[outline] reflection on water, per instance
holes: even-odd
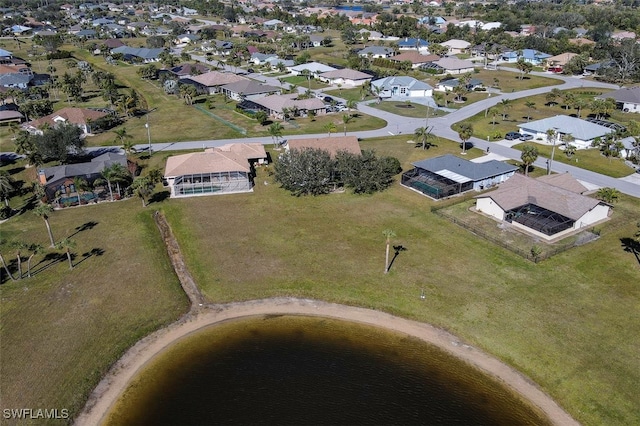
[[[491,379],[430,345],[412,337],[365,325],[324,318],[292,316],[266,316],[228,322],[207,328],[184,338],[154,359],[134,380],[111,411],[107,420],[108,425],[287,424],[376,424],[503,425],[543,425],[549,423],[543,416]]]

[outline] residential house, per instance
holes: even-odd
[[[443,92],[447,92],[452,91],[461,84],[460,79],[456,78],[450,78],[438,82],[434,90]],[[471,78],[466,85],[466,90],[473,91],[474,89],[483,87],[483,83],[480,79]]]
[[[287,151],[291,150],[314,149],[319,149],[328,152],[332,158],[335,158],[336,154],[343,151],[357,155],[361,155],[361,149],[356,136],[336,136],[332,137],[305,138],[301,139],[289,139],[284,146]]]
[[[306,69],[310,75],[316,76],[322,73],[330,71],[335,71],[336,68],[317,62],[310,62],[303,64],[297,65],[289,68],[290,72],[296,75],[301,75]]]
[[[378,97],[382,99],[399,100],[416,100],[430,98],[433,94],[433,87],[426,83],[407,76],[392,76],[372,81],[372,88],[378,92]]]
[[[280,67],[285,67],[282,69],[287,69],[292,67],[295,66],[295,62],[292,60],[286,59],[282,59],[276,56],[277,57],[272,57],[267,59],[264,63],[268,65],[273,69],[277,69]]]
[[[132,62],[138,61],[146,63],[158,62],[160,55],[165,49],[159,48],[135,48],[127,46],[121,46],[111,50],[111,54],[122,54],[124,59],[124,60]]]
[[[23,124],[23,128],[31,133],[38,134],[43,134],[40,128],[44,125],[51,127],[55,127],[59,124],[64,123],[73,124],[79,127],[84,135],[92,133],[91,122],[95,121],[108,115],[106,112],[85,108],[81,108],[65,107],[51,114]]]
[[[272,19],[262,23],[263,27],[263,28],[271,30],[277,30],[282,28],[284,24],[284,22],[277,19]]]
[[[347,68],[343,69],[339,69],[322,73],[318,75],[319,80],[326,82],[331,85],[341,86],[349,88],[363,85],[367,81],[371,81],[372,77],[371,75],[360,71]]]
[[[253,63],[255,65],[261,65],[265,64],[268,60],[274,58],[278,58],[278,55],[274,53],[263,53],[257,52],[252,54],[249,60],[249,62]]]
[[[452,196],[472,190],[479,191],[492,187],[508,180],[516,173],[519,167],[495,160],[479,163],[472,162],[450,154],[427,159],[413,163],[414,168],[402,174],[401,185],[435,199],[439,199]]]
[[[570,52],[565,52],[558,55],[548,57],[546,60],[546,63],[549,68],[564,68],[569,61],[575,57],[580,55],[576,53]]]
[[[204,152],[199,152],[167,157],[164,176],[170,190],[170,198],[176,198],[248,192],[253,192],[255,173],[254,165],[265,161],[267,157],[262,144],[230,144],[222,147],[205,149]]]
[[[407,62],[411,62],[411,68],[415,69],[433,62],[438,60],[441,58],[437,55],[424,55],[417,51],[406,51],[391,57],[389,59],[394,62],[398,63]]]
[[[474,71],[475,65],[473,62],[466,60],[459,59],[455,57],[445,57],[438,60],[432,62],[432,66],[436,67],[442,72],[446,74],[463,74],[468,73]]]
[[[231,99],[240,102],[246,99],[254,99],[263,97],[274,94],[279,94],[281,90],[281,87],[272,86],[247,79],[242,81],[231,83],[221,86],[220,90],[226,96]]]
[[[551,55],[544,53],[534,49],[525,49],[518,51],[513,51],[502,53],[501,60],[508,63],[514,63],[521,59],[535,66],[541,66]]]
[[[327,108],[325,104],[321,99],[315,98],[298,99],[299,94],[293,94],[289,94],[273,95],[245,100],[238,106],[244,109],[256,111],[261,110],[265,111],[269,116],[280,119],[284,118],[286,111],[292,111],[294,115],[306,116],[310,111],[317,115],[323,115],[327,113]]]
[[[184,44],[193,43],[199,40],[201,38],[196,34],[182,34],[177,36],[174,40],[174,44]]]
[[[357,52],[360,57],[377,58],[389,58],[395,55],[395,51],[392,47],[378,46],[369,46]]]
[[[168,72],[179,79],[203,74],[209,72],[210,70],[207,66],[200,63],[193,63],[195,64],[188,63],[184,63],[176,66],[165,72]],[[161,73],[164,70],[160,70]]]
[[[452,39],[439,44],[448,48],[448,53],[451,55],[465,53],[467,49],[471,46],[471,43],[464,40],[456,39]]]
[[[596,99],[606,99],[610,98],[615,100],[617,109],[619,109],[625,112],[640,113],[640,86],[633,87],[627,87],[597,96]]]
[[[519,124],[520,133],[532,135],[536,141],[540,141],[548,145],[556,143],[561,144],[565,135],[569,134],[575,139],[570,143],[578,149],[586,149],[590,147],[594,139],[603,137],[615,131],[613,129],[578,118],[565,115],[556,115],[556,116]],[[548,140],[547,133],[548,130],[555,130],[557,134],[555,140]]]
[[[536,179],[521,175],[515,175],[495,190],[476,196],[476,210],[503,222],[510,223],[514,228],[547,241],[555,240],[584,229],[591,227],[608,219],[611,206],[599,200],[581,194],[587,189],[567,173],[543,176]]]
[[[203,74],[182,79],[180,83],[187,84],[192,84],[197,88],[199,93],[213,94],[221,92],[221,87],[228,84],[248,80],[247,78],[231,73],[224,73],[216,71],[213,71]]]
[[[428,53],[428,48],[429,42],[426,40],[418,38],[404,38],[397,41],[398,46],[399,50],[410,50],[425,54]]]
[[[104,169],[118,163],[127,169],[128,163],[125,155],[117,153],[108,152],[92,159],[88,162],[63,165],[40,169],[38,172],[38,180],[45,188],[45,195],[47,200],[51,201],[59,197],[65,198],[70,202],[76,202],[77,198],[77,190],[75,187],[74,178],[79,177],[91,184],[99,178],[101,178],[101,174]]]

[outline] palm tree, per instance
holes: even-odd
[[[146,200],[148,196],[152,194],[155,185],[148,176],[138,178],[133,182],[132,187],[142,202],[142,206],[146,208]]]
[[[81,177],[77,176],[73,179],[75,189],[77,196],[79,205],[82,205],[81,198],[81,193],[82,193],[88,190],[89,186],[87,181]]]
[[[336,131],[337,129],[336,124],[332,122],[328,122],[324,127],[325,130],[327,130],[329,138],[331,135],[331,133]]]
[[[106,180],[110,195],[110,200],[113,201],[112,183],[117,182],[123,181],[129,174],[128,170],[125,169],[125,167],[118,163],[114,163],[111,166],[105,167],[101,173],[102,177]]]
[[[353,115],[351,113],[352,110],[357,110],[357,103],[355,100],[351,99],[350,99],[346,101],[346,106],[348,110],[349,115]]]
[[[126,128],[122,126],[122,128],[114,130],[113,129],[113,133],[117,136],[114,140],[115,145],[116,144],[123,145],[125,144],[125,140],[134,138],[133,137],[133,136],[127,132]]]
[[[471,123],[467,122],[462,122],[459,126],[458,135],[462,142],[462,150],[463,148],[462,154],[466,156],[466,143],[471,137],[473,133],[473,127]]]
[[[389,263],[389,256],[390,242],[391,238],[397,237],[394,231],[390,229],[386,229],[381,233],[385,236],[386,240],[385,264],[384,273],[388,273]]]
[[[34,256],[38,254],[44,250],[43,246],[39,244],[29,244],[28,249],[31,253],[27,261],[27,277],[31,277],[31,262]]]
[[[4,257],[1,252],[0,255],[0,262],[5,270],[5,271],[9,277],[12,281],[16,281],[16,279],[12,274],[10,270],[9,270],[4,258]]]
[[[33,213],[43,219],[45,223],[50,242],[50,247],[55,247],[55,241],[51,229],[49,221],[49,215],[53,212],[53,208],[48,204],[41,204],[34,209]]]
[[[531,110],[535,110],[535,103],[530,101],[526,101],[525,104],[525,105],[528,109],[527,121],[530,121],[531,115]]]
[[[509,99],[502,99],[500,103],[498,104],[501,106],[502,110],[502,120],[504,121],[506,120],[507,112],[511,107],[511,100]]]
[[[20,241],[15,241],[10,243],[10,247],[11,247],[16,250],[16,254],[18,270],[18,279],[22,279],[23,278],[22,271],[22,250],[28,248],[28,246],[24,243]]]
[[[548,143],[551,139],[553,144],[552,149],[551,157],[549,161],[548,166],[547,174],[551,174],[551,168],[554,158],[556,142],[559,135],[557,131],[554,129],[548,129],[546,133]]]
[[[62,240],[54,247],[59,250],[64,250],[67,257],[70,269],[73,269],[74,266],[72,260],[71,250],[76,247],[76,245],[75,241],[67,238],[66,238]]]
[[[596,198],[601,200],[609,204],[614,204],[612,203],[617,202],[620,195],[620,193],[618,189],[608,187],[604,187],[599,189],[596,193]]]
[[[433,144],[428,140],[434,137],[433,136],[431,132],[431,129],[426,127],[420,127],[416,129],[415,128],[414,135],[419,141],[421,141],[422,150],[430,148]]]
[[[563,142],[565,146],[564,148],[565,154],[566,154],[568,158],[570,158],[574,155],[576,151],[576,147],[572,144],[575,140],[575,139],[572,134],[569,133],[564,135]]]
[[[9,207],[9,199],[16,188],[14,187],[15,183],[13,179],[10,175],[6,170],[0,170],[0,196],[4,201],[6,207]]]
[[[269,126],[268,131],[274,142],[274,147],[278,146],[277,145],[278,139],[282,134],[282,132],[284,129],[281,123],[277,122],[274,122]]]
[[[492,128],[495,127],[496,121],[496,117],[498,114],[498,108],[494,106],[488,109],[487,112],[492,118],[492,123],[491,121],[492,127]]]
[[[522,147],[521,156],[521,160],[522,160],[525,172],[525,176],[528,176],[528,172],[531,165],[537,160],[538,156],[538,150],[536,146],[528,144],[526,144]]]
[[[583,109],[588,107],[588,103],[585,99],[581,98],[577,98],[574,103],[574,107],[578,110],[577,113],[577,117],[579,118],[581,117],[581,113]]]
[[[346,136],[347,130],[347,125],[353,118],[353,116],[347,114],[343,114],[342,120],[343,120],[344,131],[344,135]]]

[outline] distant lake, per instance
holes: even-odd
[[[229,321],[205,328],[181,339],[151,361],[133,381],[109,413],[106,425],[131,425],[272,424],[285,425],[378,424],[497,425],[550,425],[544,415],[493,379],[433,346],[413,337],[366,325],[325,318],[284,315],[255,317]]]
[[[352,11],[357,11],[362,12],[363,10],[363,6],[361,5],[340,5],[342,6],[337,6],[333,8],[337,10]]]

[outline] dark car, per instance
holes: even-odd
[[[324,102],[331,103],[333,100],[333,98],[329,96],[325,96],[323,99]]]
[[[512,140],[519,139],[521,135],[519,132],[509,132],[505,135],[505,139],[510,140]]]
[[[253,74],[251,73],[255,73],[254,69],[250,68],[247,70],[247,72]]]
[[[534,138],[533,135],[529,134],[523,134],[519,136],[519,140],[524,141],[532,140]]]

